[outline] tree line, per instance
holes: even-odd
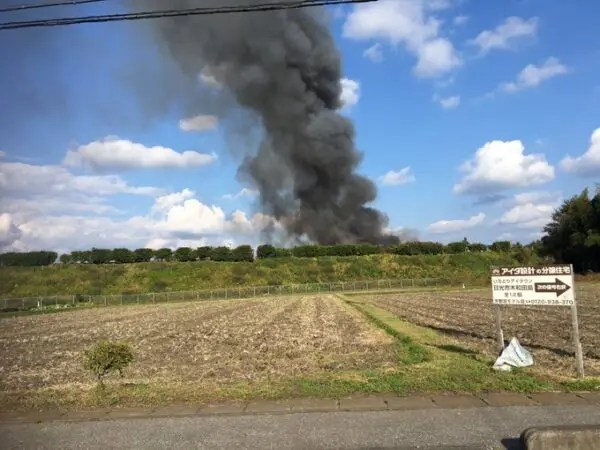
[[[95,248],[84,251],[76,251],[58,256],[54,251],[12,252],[0,254],[0,266],[40,266],[49,265],[59,261],[64,264],[90,264],[129,263],[159,261],[244,261],[251,262],[257,259],[288,257],[353,256],[373,255],[383,253],[401,255],[428,255],[494,251],[507,253],[512,251],[520,263],[529,264],[534,256],[547,257],[557,263],[572,263],[577,272],[600,271],[600,185],[592,197],[587,189],[567,200],[553,213],[550,223],[546,225],[542,239],[527,245],[513,244],[508,241],[497,241],[489,245],[481,243],[471,243],[466,239],[445,245],[437,242],[412,241],[390,246],[380,246],[368,244],[314,245],[302,245],[291,248],[281,248],[266,244],[258,246],[255,253],[251,245],[242,245],[232,249],[224,246],[214,247],[205,246],[197,248],[181,247],[174,250],[163,248],[156,250],[145,248],[131,250],[126,248],[104,249]]]
[[[122,248],[109,249],[93,248],[91,250],[75,251],[58,256],[56,252],[38,252],[8,253],[0,254],[0,266],[40,266],[53,264],[58,261],[63,264],[116,264],[158,261],[176,261],[180,262],[201,261],[216,261],[251,262],[257,259],[288,257],[298,258],[328,256],[364,256],[384,253],[402,255],[427,255],[490,251],[509,252],[514,247],[509,241],[499,241],[489,245],[468,242],[465,237],[463,241],[451,243],[446,245],[435,242],[413,241],[391,246],[380,246],[368,244],[312,245],[302,245],[291,248],[275,247],[267,244],[258,246],[255,253],[251,245],[243,245],[233,248],[222,246],[215,247],[205,246],[196,248],[182,247],[173,250],[169,248],[154,249],[144,248],[133,250]]]

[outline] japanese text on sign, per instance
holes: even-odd
[[[555,265],[551,266],[499,267],[492,268],[492,285],[493,303],[500,305],[537,305],[560,306],[573,305],[575,301],[572,269],[570,265]]]

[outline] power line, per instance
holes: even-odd
[[[108,0],[65,0],[60,2],[48,3],[33,3],[7,7],[3,8],[0,8],[0,13],[5,12],[10,12],[28,10],[33,9],[54,7],[59,6],[76,5],[83,4],[100,2],[104,2]]]
[[[379,0],[297,0],[284,3],[266,3],[254,5],[238,6],[203,7],[193,8],[178,10],[160,10],[131,13],[101,15],[48,19],[28,21],[16,21],[0,23],[0,31],[4,30],[26,28],[61,26],[88,23],[111,22],[117,21],[151,19],[167,17],[221,14],[247,12],[259,12],[290,9],[295,9],[313,6],[320,6],[341,4],[374,2]]]

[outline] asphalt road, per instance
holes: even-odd
[[[354,449],[412,448],[431,449],[456,448],[489,449],[519,449],[517,438],[526,427],[566,424],[600,424],[600,406],[574,406],[489,407],[465,409],[439,409],[400,411],[309,413],[223,416],[204,416],[169,418],[144,418],[78,422],[12,423],[0,423],[0,448],[23,448],[100,449],[115,448],[158,449]]]

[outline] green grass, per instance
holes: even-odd
[[[365,308],[360,307],[355,303],[347,301],[347,303],[355,307],[364,314],[367,319],[376,326],[383,330],[395,339],[395,344],[394,349],[399,362],[406,365],[415,364],[430,360],[431,356],[425,347],[414,342],[410,336],[401,333],[395,328],[382,319],[377,315]],[[343,296],[338,296],[343,299]]]
[[[475,254],[402,256],[396,255],[377,255],[354,257],[288,258],[265,260],[248,263],[213,262],[209,261],[181,263],[175,262],[163,263],[159,262],[116,265],[58,265],[46,267],[0,267],[0,297],[17,297],[84,294],[129,294],[155,292],[213,289],[237,286],[248,286],[329,282],[376,279],[408,279],[437,278],[454,282],[481,285],[487,284],[489,279],[489,266],[494,265],[516,264],[516,259],[510,254],[488,252]]]
[[[565,389],[569,391],[585,391],[589,392],[596,391],[600,391],[600,377],[590,377],[582,379],[570,380],[562,383]]]

